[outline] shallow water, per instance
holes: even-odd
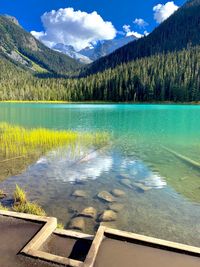
[[[41,158],[20,175],[8,178],[0,186],[4,188],[9,192],[13,191],[16,183],[26,188],[31,199],[39,202],[49,215],[58,217],[67,227],[70,219],[87,206],[94,206],[99,213],[108,208],[108,204],[98,199],[97,194],[102,190],[110,191],[116,188],[125,191],[125,196],[115,200],[123,205],[123,210],[117,214],[117,221],[107,224],[113,227],[175,241],[200,246],[200,169],[180,159],[165,149],[166,147],[172,150],[200,163],[200,106],[174,105],[92,105],[14,104],[0,103],[0,120],[26,127],[44,127],[54,129],[69,129],[81,131],[108,131],[112,136],[112,144],[95,152],[89,151],[84,160],[79,160],[83,156],[71,157],[65,152],[60,154],[54,150]],[[122,184],[123,178],[145,185],[149,190],[144,192],[136,186],[128,187]],[[99,224],[99,220],[86,219],[86,232],[93,233]],[[77,189],[86,190],[87,198],[76,198],[71,195]]]

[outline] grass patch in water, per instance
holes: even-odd
[[[14,199],[15,203],[17,202],[21,204],[26,203],[27,201],[26,192],[21,188],[17,185],[16,184],[16,188],[14,192]]]
[[[8,208],[4,206],[0,203],[0,210],[3,210],[8,211]]]
[[[11,125],[6,123],[0,123],[0,153],[3,159],[1,159],[0,163],[5,161],[14,157],[21,157],[29,155],[31,152],[39,150],[42,153],[61,147],[70,147],[76,149],[77,145],[88,146],[100,147],[106,145],[109,139],[109,135],[105,132],[99,133],[81,133],[73,131],[63,131],[51,130],[42,128],[36,129],[26,129],[22,127],[16,126]]]
[[[57,225],[57,229],[62,229],[60,230],[64,229],[64,224],[62,223],[58,223]]]
[[[27,200],[27,195],[25,191],[17,185],[16,184],[16,189],[15,189],[13,197],[14,197],[14,204],[12,208],[13,211],[18,212],[32,214],[40,216],[45,216],[46,214],[44,210],[36,203],[33,203]]]
[[[28,201],[24,203],[15,204],[12,209],[14,210],[12,211],[23,213],[31,214],[41,216],[46,216],[46,214],[44,210],[36,203],[30,202]]]
[[[17,185],[13,195],[14,203],[12,207],[11,206],[11,211],[36,215],[41,216],[46,216],[46,213],[37,203],[28,201],[27,199],[27,195],[25,191]],[[8,208],[4,206],[0,203],[0,210],[9,210]]]
[[[104,132],[91,133],[83,132],[69,131],[61,130],[63,131],[45,129],[43,128],[31,129],[27,129],[23,127],[13,125],[6,123],[0,123],[0,181],[8,177],[19,174],[26,169],[26,167],[36,162],[39,157],[43,155],[49,151],[61,149],[66,148],[75,153],[79,153],[79,147],[88,148],[93,147],[94,149],[103,147],[109,144],[110,137],[108,133]]]

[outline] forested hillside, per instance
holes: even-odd
[[[185,50],[166,54],[162,54],[144,58],[124,64],[119,65],[113,69],[109,69],[103,72],[80,79],[40,79],[33,76],[27,71],[17,67],[3,58],[0,58],[0,100],[52,100],[83,101],[98,100],[107,101],[200,101],[200,46],[195,47],[186,49]]]
[[[92,64],[82,77],[73,78],[66,78],[66,74],[77,68],[77,64],[74,60],[53,51],[43,45],[22,29],[15,21],[8,18],[0,16],[0,100],[54,100],[77,101],[168,101],[182,102],[200,101],[200,0],[194,0],[188,2],[173,15],[156,29],[149,36],[134,42],[118,50],[114,53]]]
[[[119,64],[125,63],[133,60],[158,54],[176,51],[179,51],[188,47],[193,46],[200,44],[200,0],[193,0],[188,2],[180,8],[170,17],[155,29],[152,33],[145,37],[137,41],[129,43],[129,44],[117,50],[113,53],[92,63],[92,64],[82,72],[82,75],[87,75],[103,71],[108,68],[113,68]]]
[[[17,23],[16,19],[8,16],[0,16],[0,50],[1,54],[5,56],[9,60],[13,61],[19,65],[20,67],[24,67],[30,70],[38,72],[49,72],[55,74],[65,74],[73,70],[81,66],[75,60],[69,57],[58,52],[53,51],[44,45],[34,38],[31,34],[27,32]]]

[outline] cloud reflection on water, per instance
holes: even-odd
[[[74,156],[72,157],[67,154],[61,156],[55,152],[46,157],[43,157],[38,160],[36,164],[33,168],[40,168],[46,171],[47,176],[53,176],[57,179],[62,180],[65,182],[70,182],[72,183],[77,181],[81,181],[89,179],[93,179],[94,180],[100,177],[103,173],[108,172],[112,169],[113,161],[112,157],[108,155],[104,155],[95,151],[93,152],[89,151],[84,157],[84,153],[82,152],[79,154],[79,157]]]
[[[32,166],[32,170],[30,169],[31,172],[39,169],[45,172],[46,177],[53,177],[58,180],[74,183],[72,182],[82,181],[90,179],[95,180],[105,173],[109,173],[113,170],[119,174],[125,174],[129,178],[141,182],[147,186],[155,188],[160,189],[166,186],[167,184],[164,178],[159,175],[159,173],[154,172],[143,162],[139,160],[122,156],[117,154],[118,160],[116,160],[116,154],[108,154],[101,151],[89,151],[79,151],[79,155],[73,155],[70,153],[64,153],[54,152],[50,153],[47,157],[43,157],[38,160],[36,164]]]
[[[164,178],[159,175],[161,174],[151,171],[151,170],[148,166],[144,164],[144,162],[135,159],[135,160],[127,158],[126,158],[122,160],[121,167],[121,171],[126,173],[129,177],[137,181],[143,182],[146,185],[155,188],[160,189],[166,186],[167,184]]]

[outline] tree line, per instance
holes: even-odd
[[[116,102],[123,101],[168,101],[181,102],[200,101],[200,45],[193,47],[189,47],[181,51],[172,52],[165,54],[159,54],[149,57],[147,57],[119,65],[114,68],[109,68],[103,72],[91,75],[84,78],[38,78],[30,72],[19,67],[10,62],[0,55],[0,100],[45,100],[74,101],[112,101]]]

